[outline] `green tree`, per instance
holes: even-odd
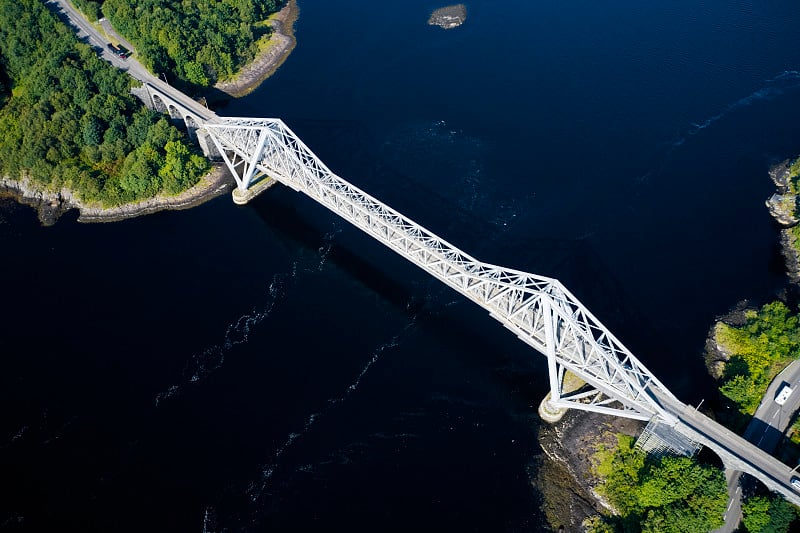
[[[161,182],[158,175],[159,163],[159,154],[151,147],[146,145],[136,150],[127,156],[123,164],[121,175],[118,183],[122,190],[128,193],[127,197],[132,199],[151,196],[157,193],[161,186]]]
[[[166,143],[182,141],[183,135],[164,118],[144,108],[130,95],[131,79],[99,58],[91,47],[78,41],[74,33],[38,0],[4,1],[0,14],[0,77],[6,98],[0,99],[0,175],[16,176],[27,175],[42,187],[57,187],[67,184],[82,200],[109,205],[146,198],[165,190],[159,170],[166,162]],[[198,155],[194,146],[183,145],[189,152],[179,154],[181,172],[169,187],[173,193],[191,185],[208,167],[208,162]],[[150,6],[163,12],[166,7]],[[176,154],[172,154],[172,164],[176,164]],[[88,0],[82,5],[91,7]]]
[[[753,533],[761,533],[766,531],[771,522],[769,513],[770,505],[770,499],[762,496],[757,496],[746,499],[742,506],[742,520],[748,532]]]
[[[94,146],[99,145],[102,139],[102,127],[99,120],[94,115],[86,114],[81,120],[81,126],[82,136],[84,144]]]
[[[760,387],[750,376],[740,375],[735,375],[720,386],[720,391],[739,406],[740,411],[744,413],[750,414],[754,412],[761,400]]]
[[[706,532],[721,526],[727,502],[727,487],[722,470],[685,457],[665,457],[653,460],[646,459],[645,455],[634,447],[633,438],[617,435],[618,445],[612,450],[600,450],[596,455],[596,473],[604,480],[597,490],[608,498],[621,517],[618,521],[603,520],[592,524],[601,531],[607,531],[609,527],[627,532],[671,532],[680,533]]]
[[[210,83],[202,65],[195,61],[187,61],[184,65],[185,79],[191,83],[203,87],[207,87]]]
[[[781,302],[772,302],[755,311],[751,310],[746,313],[746,323],[742,326],[736,327],[721,323],[716,324],[714,335],[717,344],[732,355],[726,366],[725,374],[720,385],[720,392],[735,403],[742,414],[753,415],[772,379],[791,361],[800,357],[800,332],[797,315],[792,314],[788,307]]]
[[[796,516],[796,508],[779,496],[766,497],[762,496],[755,496],[745,500],[742,506],[743,523],[749,533],[786,533]]]
[[[161,0],[139,0],[134,4],[126,0],[105,0],[102,9],[114,26],[135,45],[139,56],[146,66],[157,72],[172,72],[189,84],[205,87],[230,76],[254,57],[257,50],[256,35],[263,35],[263,27],[257,24],[278,9],[282,3],[271,0],[221,0],[214,2],[198,0],[183,0],[179,2],[165,2]]]
[[[595,515],[584,520],[583,525],[585,533],[614,533],[615,530],[612,524],[602,517],[598,515]]]
[[[645,464],[646,455],[635,447],[635,440],[627,435],[617,434],[617,447],[609,454],[605,454],[596,468],[598,474],[606,480],[599,490],[621,514],[626,515],[635,512],[639,507],[639,500],[637,494],[631,491],[631,487],[639,486],[640,474]]]

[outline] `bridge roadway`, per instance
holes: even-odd
[[[82,16],[68,0],[49,0],[45,3],[68,21],[76,31],[78,36],[96,49],[101,57],[127,74],[145,84],[154,87],[161,93],[169,96],[175,103],[179,104],[207,122],[218,118],[215,113],[149,72],[136,58],[135,54],[127,59],[123,59],[112,53],[107,47],[108,41],[99,31]]]
[[[769,489],[780,493],[793,504],[800,506],[800,493],[790,484],[794,474],[793,469],[750,442],[701,413],[697,409],[687,405],[655,389],[651,389],[651,393],[658,400],[668,413],[675,417],[679,422],[673,427],[679,432],[713,450],[721,459],[726,467],[748,473],[760,481]]]
[[[791,485],[793,470],[756,446],[677,399],[661,384],[576,300],[557,281],[476,262],[467,255],[332,174],[286,127],[287,136],[270,138],[261,130],[254,144],[252,135],[245,146],[234,147],[250,166],[247,180],[239,181],[240,188],[249,186],[253,167],[295,189],[304,192],[460,292],[484,307],[525,341],[548,357],[551,387],[556,387],[556,405],[580,408],[639,418],[650,412],[670,424],[678,431],[715,451],[727,467],[748,473],[796,505],[800,505],[800,495]],[[156,78],[132,57],[125,61],[108,51],[104,37],[79,14],[67,0],[48,0],[50,4],[68,18],[79,34],[98,49],[104,58],[137,79],[152,86],[211,125],[226,121],[171,86]],[[556,382],[561,379],[565,368],[574,371],[611,399],[594,402],[587,395],[561,399]],[[357,195],[379,207],[378,211],[357,213],[352,202]],[[521,315],[527,316],[531,334],[508,320]],[[224,150],[226,140],[212,127],[208,130]],[[375,219],[387,214],[398,226],[392,227]],[[282,160],[283,172],[269,164],[269,158]],[[314,194],[331,185],[346,190]],[[622,403],[622,409],[608,407],[609,401]],[[556,353],[556,349],[572,352],[568,358]],[[474,273],[478,271],[487,278],[476,282]],[[285,157],[288,151],[294,156],[287,168]],[[409,227],[420,234],[409,240]],[[479,292],[471,290],[475,283],[484,285]],[[433,254],[428,250],[431,242],[438,246]],[[297,180],[298,174],[306,184],[301,187]],[[601,350],[604,356],[598,361],[596,357]],[[397,242],[403,242],[403,249],[398,249]],[[331,177],[340,182],[331,184]]]
[[[219,123],[205,125],[221,153],[228,153],[226,159],[241,188],[246,188],[254,175],[261,173],[307,195],[487,310],[495,318],[525,342],[548,357],[552,402],[556,407],[575,408],[640,419],[656,416],[677,431],[713,450],[728,468],[747,472],[794,504],[800,505],[800,495],[791,485],[792,469],[741,437],[677,399],[572,295],[556,280],[480,262],[334,174],[278,119],[235,118],[221,117]],[[560,389],[565,369],[573,372],[595,389],[595,397],[582,392],[571,397]]]

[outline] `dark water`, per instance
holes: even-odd
[[[536,405],[547,390],[544,361],[477,308],[313,203],[286,189],[275,188],[246,208],[237,208],[225,197],[186,212],[168,213],[110,225],[80,225],[69,215],[52,228],[39,228],[32,211],[5,201],[0,202],[0,237],[3,315],[0,340],[0,530],[161,531],[385,531],[389,530],[536,531],[543,527],[538,488],[530,485],[538,454]],[[680,397],[691,404],[713,395],[700,355],[710,321],[742,299],[769,300],[786,286],[774,227],[762,202],[772,193],[768,165],[800,152],[800,48],[796,47],[800,4],[788,1],[538,2],[468,2],[468,23],[452,32],[426,26],[430,1],[302,0],[297,49],[276,75],[250,96],[219,111],[228,116],[281,116],[333,170],[481,259],[561,279]]]

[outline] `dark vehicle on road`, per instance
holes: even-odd
[[[108,42],[107,46],[110,51],[114,54],[123,59],[127,59],[131,55],[131,51],[125,47],[121,45],[118,47]]]

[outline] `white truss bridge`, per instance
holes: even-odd
[[[557,280],[481,262],[341,178],[328,169],[280,119],[262,119],[220,118],[218,123],[205,125],[233,173],[239,189],[246,190],[254,181],[268,177],[308,195],[449,286],[488,310],[490,315],[548,358],[551,390],[550,402],[554,407],[583,409],[645,420],[657,415],[668,420],[673,419],[647,391],[654,386],[671,396],[670,392]],[[566,394],[562,388],[565,370],[569,370],[591,385],[590,389]]]
[[[792,470],[754,445],[678,400],[608,329],[557,280],[479,261],[335,174],[279,119],[214,117],[202,126],[234,175],[237,185],[234,198],[246,203],[252,191],[273,180],[304,193],[485,309],[523,341],[547,357],[550,389],[549,405],[558,409],[572,408],[643,420],[657,420],[695,442],[703,444],[716,452],[728,468],[747,472],[794,503],[800,506],[800,495],[791,488]],[[587,384],[576,390],[565,390],[565,375],[568,370]]]

